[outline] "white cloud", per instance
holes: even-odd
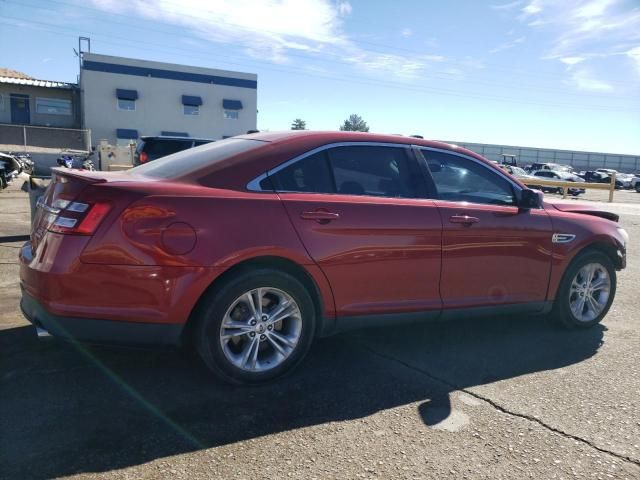
[[[626,52],[626,54],[629,58],[632,63],[632,64],[639,76],[640,76],[640,46],[631,49]]]
[[[212,42],[241,46],[246,54],[258,59],[283,64],[291,62],[290,54],[296,52],[319,57],[338,58],[354,67],[373,73],[381,73],[387,78],[392,75],[403,79],[415,78],[433,62],[442,61],[443,57],[435,55],[431,56],[407,55],[373,52],[361,47],[344,32],[342,18],[352,13],[352,6],[348,1],[318,0],[184,0],[177,2],[173,0],[91,0],[95,6],[105,11],[137,16],[164,23],[185,27],[185,36],[190,35]]]
[[[425,55],[413,56],[409,58],[392,54],[364,54],[360,53],[347,57],[345,60],[362,70],[370,72],[381,71],[386,71],[393,72],[395,76],[407,80],[418,78],[421,73],[425,71],[429,63],[445,61],[445,57],[437,55]]]
[[[583,90],[590,91],[609,92],[613,90],[613,87],[609,84],[592,76],[592,72],[585,68],[582,68],[571,71],[571,78],[570,82],[574,84],[578,89]]]
[[[412,29],[407,27],[408,28],[404,28],[401,32],[401,35],[406,38],[407,38],[413,35],[413,31]]]
[[[214,2],[206,0],[185,0],[178,2],[171,0],[92,0],[93,4],[103,10],[136,15],[157,21],[187,27],[198,36],[214,42],[240,43],[250,48],[260,45],[259,51],[272,50],[275,55],[281,55],[284,50],[308,50],[314,48],[318,43],[335,45],[347,41],[341,30],[341,15],[349,13],[352,8],[347,1],[336,5],[327,0],[221,0]]]
[[[337,7],[338,11],[341,16],[346,16],[352,13],[352,8],[351,4],[347,1],[344,2],[340,2]]]
[[[548,49],[543,58],[562,62],[567,68],[568,82],[580,89],[606,92],[612,90],[612,84],[620,82],[610,73],[619,68],[627,68],[618,60],[626,56],[631,57],[627,51],[640,44],[640,8],[627,0],[529,0],[517,18],[523,23],[536,29],[535,38],[542,38],[543,34],[549,41]],[[611,84],[594,76],[597,72],[600,78],[611,78]],[[632,65],[635,59],[631,58]]]
[[[494,54],[505,50],[510,49],[521,43],[525,41],[526,37],[522,36],[515,39],[511,41],[501,44],[494,48],[490,50],[490,53]]]
[[[540,0],[531,0],[526,6],[522,8],[523,16],[528,16],[537,14],[543,11],[542,1]]]
[[[575,65],[584,61],[585,59],[584,57],[580,57],[574,56],[576,57],[566,57],[560,58],[561,62],[567,65]]]
[[[516,0],[511,2],[503,4],[491,5],[490,6],[491,9],[496,10],[510,10],[519,6],[523,4],[523,0]]]
[[[588,18],[602,16],[607,8],[614,4],[616,0],[596,0],[587,3],[580,7],[575,10],[575,17]]]

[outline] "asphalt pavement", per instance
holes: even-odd
[[[567,331],[537,317],[486,318],[352,332],[316,342],[308,358],[293,375],[272,384],[256,387],[231,387],[216,382],[192,355],[184,351],[123,349],[37,341],[33,328],[20,315],[17,253],[21,243],[6,237],[28,234],[28,201],[16,184],[0,194],[0,478],[222,478],[226,479],[335,478],[589,478],[640,478],[640,302],[638,295],[640,272],[640,194],[622,191],[614,204],[596,203],[619,214],[632,239],[627,269],[619,273],[616,301],[602,325],[585,331]]]

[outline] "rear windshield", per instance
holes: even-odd
[[[142,175],[150,177],[168,179],[177,178],[186,175],[230,157],[264,146],[267,142],[247,139],[226,139],[181,151],[139,166],[130,169],[127,173],[134,175]]]

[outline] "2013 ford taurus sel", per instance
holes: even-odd
[[[194,345],[209,369],[229,382],[256,382],[271,379],[292,369],[305,356],[314,338],[351,327],[484,314],[549,314],[567,327],[589,327],[601,321],[611,306],[616,290],[616,271],[625,267],[628,234],[617,224],[618,216],[573,204],[551,204],[504,171],[474,153],[456,146],[407,137],[344,132],[285,132],[241,136],[193,148],[123,172],[85,172],[55,169],[51,183],[39,202],[31,238],[21,249],[22,308],[25,316],[43,332],[80,341]]]

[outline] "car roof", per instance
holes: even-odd
[[[194,137],[176,136],[170,136],[159,135],[155,136],[143,136],[139,138],[144,141],[153,140],[169,140],[200,141],[204,141],[213,142],[216,140],[212,139]]]
[[[299,130],[293,131],[263,132],[241,135],[232,138],[248,139],[269,142],[301,144],[308,144],[309,146],[345,142],[364,142],[387,143],[395,143],[428,147],[459,152],[486,161],[483,157],[472,151],[456,145],[444,142],[394,134],[387,134],[364,132],[340,131],[322,131]]]

